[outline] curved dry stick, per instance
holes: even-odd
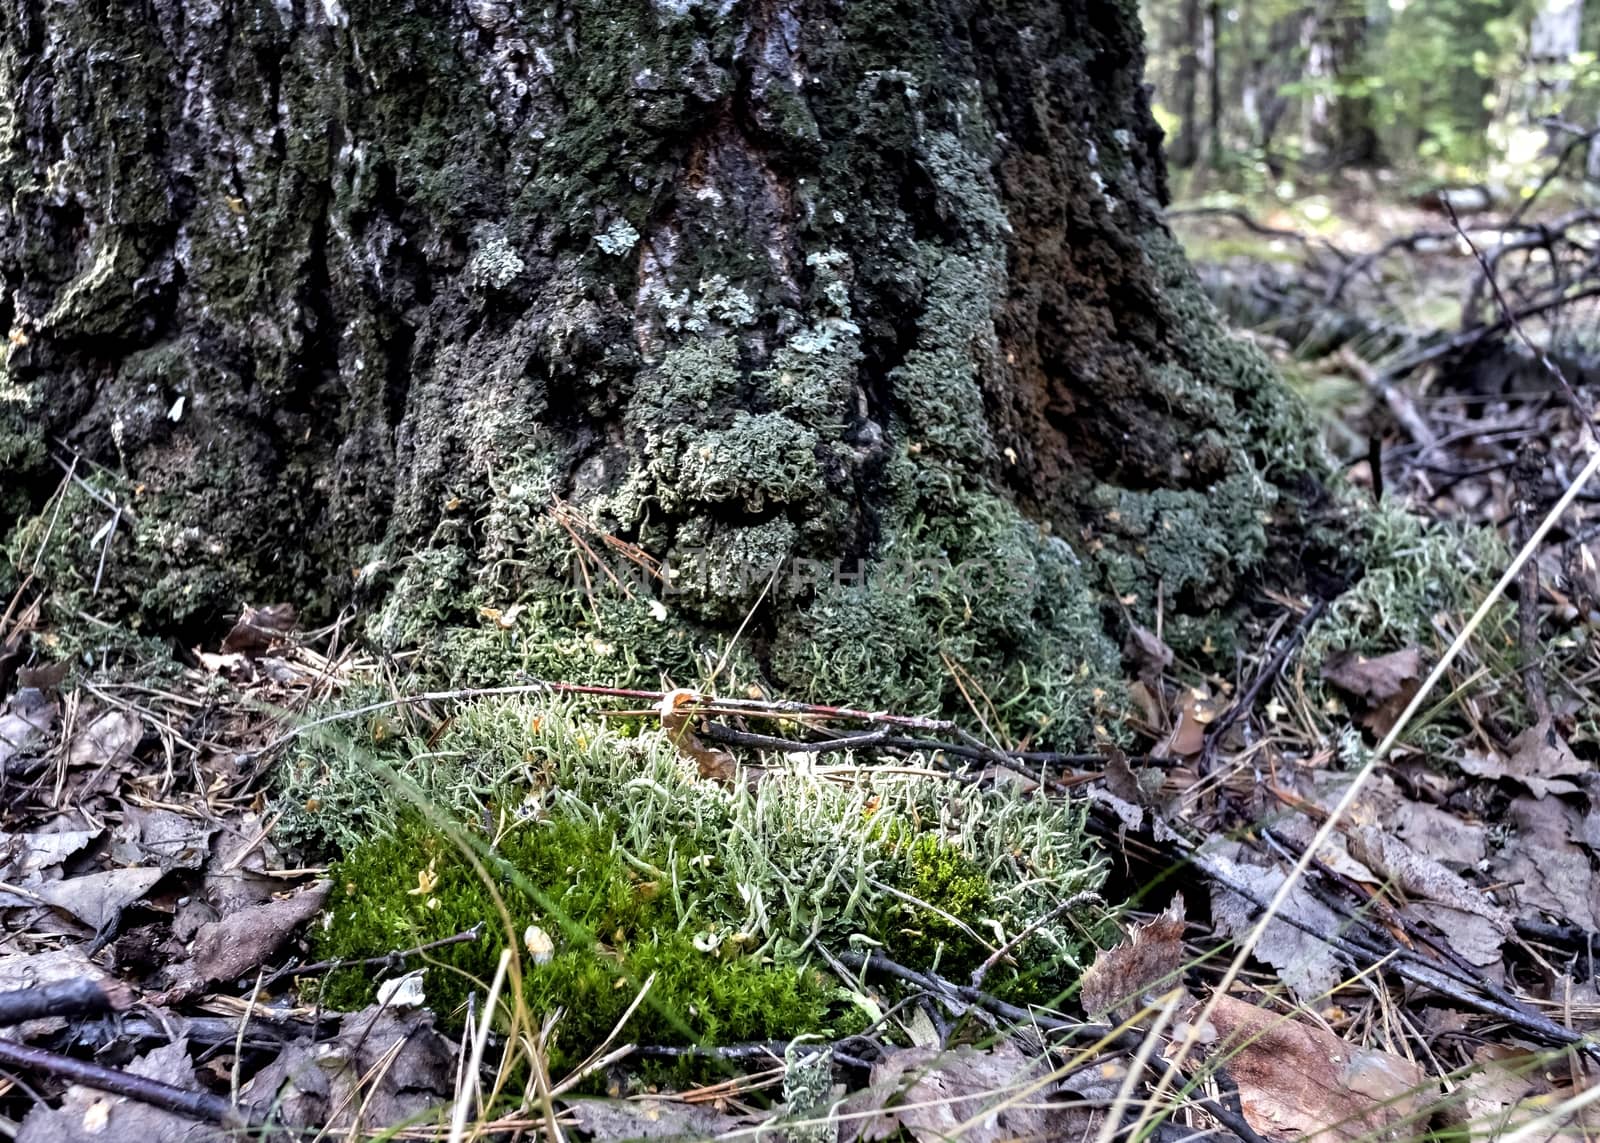
[[[13,1068],[51,1076],[76,1084],[123,1097],[192,1119],[213,1122],[234,1131],[259,1128],[260,1121],[223,1098],[206,1092],[183,1089],[164,1082],[108,1068],[82,1060],[0,1038],[0,1067]]]

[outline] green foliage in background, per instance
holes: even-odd
[[[1582,126],[1594,123],[1600,110],[1600,5],[1584,5],[1576,44],[1561,45],[1555,55],[1542,54],[1534,29],[1559,11],[1559,0],[1243,0],[1213,6],[1193,0],[1144,0],[1141,9],[1147,35],[1156,116],[1168,134],[1169,154],[1178,168],[1181,189],[1199,192],[1225,187],[1250,194],[1271,191],[1305,173],[1336,173],[1351,163],[1386,168],[1408,183],[1482,181],[1516,187],[1565,140],[1540,125],[1549,116]],[[1220,139],[1210,130],[1213,113],[1220,123]]]

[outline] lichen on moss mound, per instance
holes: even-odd
[[[817,948],[882,947],[910,963],[965,972],[1069,895],[1098,885],[1103,868],[1084,837],[1082,809],[1038,793],[960,788],[925,773],[788,764],[730,788],[704,780],[659,729],[610,725],[577,715],[569,703],[501,697],[467,703],[440,729],[362,728],[362,740],[306,748],[282,773],[280,829],[288,836],[339,838],[345,844],[330,922],[317,934],[319,956],[373,956],[485,924],[492,937],[483,944],[450,948],[430,975],[429,996],[446,1011],[492,971],[507,925],[466,853],[474,853],[507,904],[518,940],[528,924],[540,925],[558,949],[548,965],[525,965],[529,1004],[542,1014],[561,1004],[582,1012],[568,1024],[568,1047],[581,1054],[606,1032],[650,972],[657,1010],[628,1035],[672,1043],[784,1035],[846,1027],[855,1014],[815,973]],[[1092,914],[1041,925],[1016,952],[1036,995],[1057,995],[1075,981]],[[371,985],[347,973],[325,997],[360,1003]],[[1021,978],[1003,965],[993,973],[997,988]]]

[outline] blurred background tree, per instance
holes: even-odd
[[[1578,130],[1592,130],[1600,121],[1600,0],[1143,0],[1156,114],[1168,134],[1168,153],[1178,199],[1221,189],[1249,192],[1273,189],[1282,181],[1367,169],[1389,171],[1404,185],[1467,181],[1514,188]],[[1572,173],[1600,179],[1600,145]]]

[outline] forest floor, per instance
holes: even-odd
[[[1450,216],[1336,199],[1313,235],[1300,214],[1174,212],[1175,223],[1218,303],[1302,393],[1351,483],[1383,506],[1403,546],[1421,516],[1450,526],[1385,574],[1473,583],[1461,607],[1432,616],[1433,638],[1372,659],[1311,645],[1322,605],[1276,597],[1265,633],[1226,676],[1177,662],[1157,631],[1135,630],[1125,660],[1138,711],[1122,748],[1055,756],[912,714],[797,707],[757,694],[628,691],[535,683],[485,692],[406,693],[402,667],[353,652],[341,627],[301,631],[288,606],[252,608],[222,643],[136,677],[65,673],[35,602],[20,593],[0,617],[0,1134],[24,1140],[275,1138],[1171,1139],[1585,1138],[1600,1130],[1600,997],[1594,948],[1600,943],[1600,708],[1600,487],[1572,490],[1594,447],[1589,403],[1600,379],[1600,221],[1575,204]],[[952,844],[860,880],[879,914],[909,910],[878,937],[836,946],[806,938],[819,967],[784,977],[747,965],[757,895],[796,912],[850,881],[845,838],[865,863],[893,814],[936,819]],[[403,843],[318,864],[318,795],[286,800],[272,768],[358,769],[347,798],[470,755],[391,824]],[[531,883],[485,870],[521,843],[523,820],[605,823],[604,807],[658,794],[667,809],[610,870],[546,846],[518,867]],[[703,927],[665,909],[716,861],[744,860],[743,842],[717,834],[699,853],[666,852],[713,819],[740,836],[812,830],[818,839],[748,850],[781,871],[749,874]],[[623,927],[672,916],[682,939],[638,972],[620,970]],[[568,959],[551,887],[588,880],[581,960]],[[1043,935],[1088,967],[1066,987],[1024,971]],[[541,800],[509,805],[472,767],[524,768]],[[1566,504],[1499,602],[1472,613],[1562,498]],[[452,797],[483,817],[477,849],[428,815]],[[759,1037],[705,1041],[679,1034],[709,1013]],[[359,941],[328,936],[371,902]],[[575,782],[593,813],[559,816]],[[568,973],[542,994],[531,982],[553,965]],[[460,907],[452,879],[487,887]]]

